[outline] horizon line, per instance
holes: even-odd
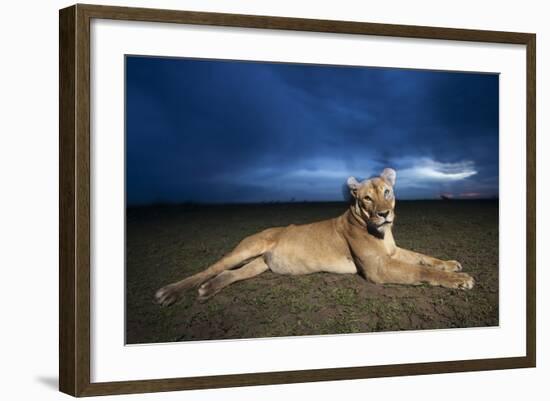
[[[162,201],[146,203],[126,203],[126,208],[131,207],[172,206],[227,206],[250,205],[262,205],[285,204],[307,204],[336,203],[349,203],[349,200],[303,200],[297,201],[285,200],[283,201],[276,200],[272,201],[246,202],[217,202],[177,201],[173,202],[167,201]],[[397,200],[400,202],[434,201],[448,203],[464,201],[495,201],[499,200],[499,196],[494,197],[472,198],[451,198],[447,199],[435,198],[423,198],[403,199]]]

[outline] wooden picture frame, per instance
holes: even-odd
[[[536,247],[535,128],[535,34],[337,21],[133,8],[89,5],[76,5],[61,10],[59,15],[60,41],[60,102],[59,107],[60,145],[60,216],[59,371],[59,391],[75,396],[86,396],[273,384],[355,379],[410,375],[534,367],[536,362],[536,294],[535,251]],[[155,22],[217,26],[367,35],[526,45],[527,94],[526,122],[527,160],[526,273],[526,356],[438,362],[256,373],[92,383],[90,379],[91,345],[90,322],[90,59],[90,20],[101,19]]]

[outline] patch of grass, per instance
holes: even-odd
[[[357,291],[351,288],[333,287],[335,288],[331,288],[329,292],[332,299],[336,304],[344,306],[354,306],[358,302]]]

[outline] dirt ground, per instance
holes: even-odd
[[[498,201],[397,201],[394,235],[397,245],[444,259],[457,259],[476,280],[476,285],[472,291],[453,290],[427,286],[374,285],[357,275],[341,275],[321,273],[304,276],[283,276],[267,272],[255,278],[233,284],[206,302],[196,301],[196,290],[188,291],[179,303],[167,308],[154,304],[153,295],[158,288],[204,269],[227,253],[244,237],[271,226],[307,223],[338,216],[348,207],[342,203],[303,203],[213,206],[182,205],[128,208],[127,212],[126,321],[126,340],[128,344],[201,340],[288,336],[489,326],[498,326]]]

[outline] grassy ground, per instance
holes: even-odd
[[[163,309],[153,302],[153,295],[158,288],[204,269],[233,248],[244,237],[267,227],[311,222],[338,216],[345,211],[346,205],[338,203],[241,205],[229,206],[165,206],[130,208],[127,212],[127,339],[128,344],[195,340],[266,337],[485,326],[498,326],[498,201],[400,201],[396,207],[397,219],[393,230],[397,245],[444,259],[457,259],[476,280],[476,285],[472,291],[451,290],[437,287],[370,284],[357,275],[318,274],[290,277],[267,272],[255,278],[233,284],[205,303],[196,300],[196,291],[189,291],[178,304]]]

